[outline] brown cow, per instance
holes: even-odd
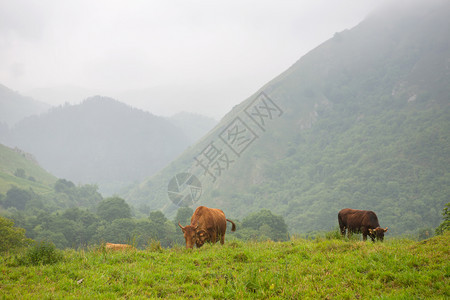
[[[186,241],[186,248],[193,248],[194,244],[198,247],[201,247],[206,242],[216,243],[220,239],[221,244],[224,244],[227,225],[227,221],[233,224],[231,231],[236,231],[236,226],[234,222],[225,218],[225,215],[222,210],[213,208],[208,208],[204,206],[199,206],[195,211],[191,218],[191,224],[184,227],[179,222],[178,224],[182,230]]]
[[[118,244],[110,243],[106,243],[105,248],[105,249],[110,250],[117,250],[121,251],[126,250],[130,250],[134,249],[134,247],[130,245],[124,244]]]
[[[363,233],[363,240],[366,241],[368,235],[374,242],[376,236],[377,240],[383,241],[384,237],[384,233],[388,230],[387,226],[386,229],[380,228],[378,219],[376,215],[373,211],[359,210],[352,209],[346,208],[339,211],[338,216],[338,220],[340,229],[342,236],[345,236],[346,229],[348,237],[350,237],[352,233]]]

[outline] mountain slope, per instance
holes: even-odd
[[[97,96],[86,100],[78,105],[67,105],[52,109],[48,113],[38,116],[28,118],[18,123],[10,132],[9,145],[17,146],[33,154],[44,167],[60,178],[65,178],[78,183],[98,184],[101,191],[109,194],[114,193],[135,181],[140,180],[154,173],[181,152],[188,144],[188,140],[181,131],[165,119],[131,107],[112,99]]]
[[[196,114],[184,112],[180,112],[167,119],[182,130],[189,139],[191,145],[193,144],[199,139],[203,136],[217,124],[217,121],[211,118]]]
[[[16,148],[12,149],[0,144],[0,194],[5,194],[13,186],[19,187],[23,189],[31,188],[38,193],[46,193],[51,191],[53,185],[58,179],[40,167],[31,155]]]
[[[10,126],[12,126],[19,121],[26,117],[33,115],[42,113],[46,111],[50,108],[50,105],[40,102],[28,97],[25,97],[19,94],[0,84],[0,123],[4,123]]]
[[[167,184],[177,174],[186,172],[197,176],[203,188],[201,197],[196,196],[194,204],[220,207],[230,216],[241,218],[250,212],[266,208],[283,215],[292,233],[329,229],[337,225],[337,212],[344,207],[375,210],[382,226],[389,226],[391,234],[413,233],[419,229],[438,226],[440,219],[440,212],[450,193],[450,4],[445,1],[433,1],[425,3],[418,1],[405,6],[388,7],[374,13],[353,29],[339,33],[303,57],[290,68],[233,109],[210,133],[154,177],[140,184],[127,195],[128,201],[136,204],[143,203],[171,214],[177,209],[166,193],[175,188]],[[240,150],[235,152],[226,144],[233,140]]]

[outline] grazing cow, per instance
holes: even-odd
[[[376,237],[378,240],[383,241],[384,237],[384,233],[389,229],[387,228],[380,228],[378,219],[376,215],[373,211],[359,210],[352,209],[346,208],[339,211],[338,216],[338,220],[340,229],[342,236],[345,236],[346,229],[348,237],[350,237],[351,233],[363,233],[363,240],[366,241],[368,235],[374,242]]]
[[[225,218],[225,215],[221,209],[208,208],[204,206],[199,206],[195,211],[191,218],[191,224],[184,227],[179,222],[178,225],[182,229],[186,243],[186,248],[193,248],[194,244],[198,247],[201,247],[206,242],[216,243],[220,239],[221,244],[224,244],[227,225],[227,221],[233,224],[231,231],[236,231],[236,226],[234,222]]]
[[[125,244],[118,244],[110,243],[106,243],[105,248],[105,249],[110,250],[117,250],[121,251],[135,249],[133,246]]]

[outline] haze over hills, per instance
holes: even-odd
[[[202,187],[202,194],[193,194],[195,204],[222,208],[230,217],[241,218],[250,212],[266,208],[284,216],[292,233],[303,233],[318,230],[328,230],[337,225],[337,212],[344,207],[373,210],[378,214],[382,226],[388,226],[391,234],[415,233],[419,229],[436,227],[441,219],[440,213],[450,194],[450,4],[446,1],[417,2],[406,5],[397,5],[375,12],[353,29],[340,32],[304,56],[292,66],[228,113],[212,131],[158,174],[138,185],[125,196],[134,205],[144,204],[154,209],[161,209],[168,214],[173,214],[177,208],[168,197],[168,189],[176,190],[168,183],[179,174],[186,173],[196,175]],[[180,197],[189,195],[181,183],[178,187]],[[193,188],[200,185],[188,182]]]
[[[48,113],[24,119],[9,131],[9,137],[4,143],[13,147],[17,147],[33,154],[40,163],[55,176],[68,179],[77,183],[98,184],[102,192],[114,193],[132,183],[156,172],[185,149],[191,141],[182,130],[174,125],[167,119],[136,109],[112,99],[98,96],[87,99],[79,105],[66,105],[51,109]]]
[[[196,142],[217,124],[217,121],[211,118],[197,114],[190,113],[184,112],[180,112],[167,119],[173,123],[173,124],[183,130],[184,134],[186,135],[189,140],[190,144],[192,144]]]
[[[19,121],[26,117],[42,113],[48,110],[51,106],[43,102],[37,101],[29,97],[25,97],[1,84],[0,85],[0,123],[6,124],[10,127]]]

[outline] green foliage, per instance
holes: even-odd
[[[28,248],[23,257],[18,258],[19,265],[41,265],[54,264],[63,260],[64,257],[62,252],[56,248],[54,244],[46,241],[41,241],[43,242],[38,242],[34,245]]]
[[[189,225],[190,223],[191,218],[194,212],[192,208],[188,207],[180,207],[177,211],[177,213],[174,219],[175,226],[176,224],[177,226],[178,222],[184,226]]]
[[[160,226],[164,225],[167,221],[167,219],[164,214],[163,212],[159,211],[154,211],[150,213],[149,218],[155,225]]]
[[[435,233],[438,235],[442,234],[446,231],[450,230],[450,202],[446,204],[442,212],[443,220],[441,224],[436,228]]]
[[[24,210],[26,207],[27,203],[31,201],[36,196],[32,190],[26,190],[13,186],[7,193],[5,198],[4,203],[5,208],[14,207],[18,209],[19,210]]]
[[[245,239],[254,239],[259,240],[270,239],[274,241],[285,241],[289,239],[287,228],[287,226],[282,216],[274,215],[270,210],[264,209],[244,218],[241,225],[242,227],[242,231],[238,236]]]
[[[102,219],[111,222],[117,219],[127,218],[131,218],[131,210],[129,206],[125,201],[125,200],[119,197],[112,197],[104,199],[100,202],[97,208],[97,215]]]
[[[41,265],[37,267],[25,265],[12,265],[8,257],[0,261],[2,292],[7,300],[19,295],[23,298],[71,298],[84,299],[99,298],[116,299],[120,298],[211,299],[409,299],[445,299],[450,297],[450,282],[448,261],[450,237],[448,233],[420,242],[403,239],[391,239],[383,243],[368,243],[335,239],[317,239],[313,240],[295,239],[285,242],[246,242],[236,241],[222,245],[206,245],[200,249],[186,250],[180,247],[165,249],[156,244],[144,250],[119,252],[100,251],[96,246],[90,250],[64,251],[64,258],[57,265]],[[38,288],[23,288],[31,285]]]
[[[55,182],[54,187],[55,191],[59,193],[66,193],[74,188],[75,188],[75,184],[72,182],[65,179],[59,179]]]
[[[179,228],[178,223],[179,223],[183,226],[189,225],[191,221],[191,218],[194,212],[192,208],[188,207],[179,207],[177,211],[176,215],[173,220],[173,223],[175,227],[175,232],[174,243],[172,244],[184,245],[185,241],[183,233],[181,229]]]
[[[77,207],[81,206],[89,209],[93,209],[98,206],[103,199],[101,195],[98,191],[98,187],[95,185],[84,185],[76,186],[73,182],[63,179],[59,179],[54,186],[55,191],[57,192],[56,197],[57,201],[64,202],[65,207],[77,206]]]
[[[14,221],[6,218],[0,217],[0,253],[16,249],[25,246],[32,241],[25,236],[25,229],[16,227],[14,227]]]

